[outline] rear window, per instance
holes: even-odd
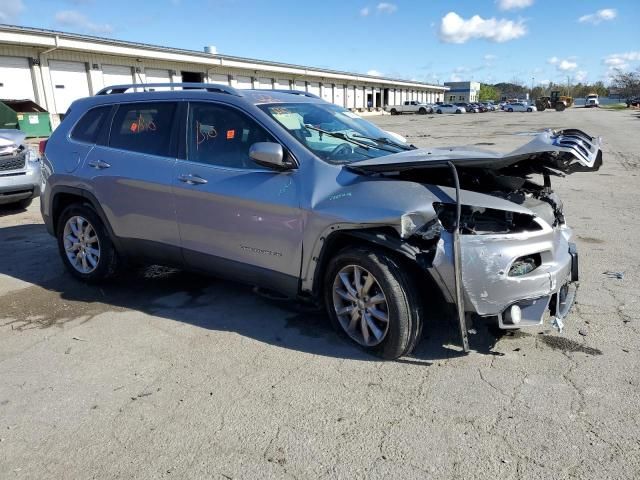
[[[136,152],[161,156],[171,156],[170,149],[171,132],[173,116],[176,109],[176,104],[172,102],[164,102],[160,103],[145,103],[120,105],[112,123],[109,146]]]
[[[89,143],[96,143],[97,137],[103,124],[107,117],[111,109],[111,105],[94,108],[86,112],[82,118],[78,122],[71,133],[71,138],[78,141]]]

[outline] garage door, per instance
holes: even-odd
[[[278,89],[290,90],[290,81],[287,79],[276,79],[276,84],[275,88]]]
[[[319,82],[309,82],[307,86],[308,90],[307,91],[312,94],[319,96],[320,96],[320,86]]]
[[[210,83],[214,83],[224,85],[229,85],[229,76],[226,74],[209,74]]]
[[[102,69],[104,86],[106,87],[116,85],[129,84],[133,83],[132,68],[125,66],[103,65]]]
[[[364,108],[365,106],[364,87],[356,87],[356,97],[355,104],[356,108]]]
[[[330,84],[323,84],[322,89],[322,96],[321,94],[322,99],[328,102],[333,102],[333,86]]]
[[[343,107],[345,106],[344,101],[344,85],[336,85],[334,88],[334,102],[335,104]]]
[[[346,107],[351,109],[355,108],[355,87],[353,86],[348,86],[347,89]]]
[[[236,88],[241,89],[249,89],[253,88],[252,81],[251,77],[241,76],[236,76]]]
[[[169,70],[159,69],[145,69],[145,79],[147,84],[156,83],[171,83],[171,76]],[[157,87],[153,89],[156,91],[170,90],[170,87]]]
[[[295,90],[302,91],[306,91],[306,82],[304,81],[296,80],[295,83]]]
[[[50,74],[54,92],[55,110],[53,113],[64,114],[72,102],[79,98],[90,96],[86,67],[85,63],[56,61],[49,61]]]
[[[263,89],[273,89],[273,82],[271,78],[263,77],[259,77],[258,80],[258,88]]]
[[[30,67],[27,59],[18,57],[0,57],[0,99],[26,99],[35,100],[33,85]]]

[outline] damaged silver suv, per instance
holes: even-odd
[[[41,211],[49,232],[57,238],[61,258],[72,275],[89,282],[110,278],[124,261],[174,265],[272,289],[293,297],[324,303],[334,325],[362,347],[390,359],[410,353],[420,338],[425,312],[441,297],[456,307],[463,344],[467,349],[467,316],[496,318],[501,328],[520,328],[540,324],[548,309],[558,328],[572,305],[578,278],[577,252],[563,214],[563,204],[551,188],[551,176],[598,169],[602,163],[600,140],[578,130],[546,131],[509,155],[460,148],[418,149],[346,110],[304,92],[243,90],[212,84],[171,84],[172,91],[134,92],[136,85],[111,86],[93,97],[76,101],[45,147]]]

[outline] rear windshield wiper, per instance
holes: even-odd
[[[417,148],[413,145],[404,145],[393,141],[385,137],[375,138],[362,135],[358,134],[354,134],[353,136],[358,138],[362,138],[386,145],[395,147],[399,148],[403,150],[413,150]]]

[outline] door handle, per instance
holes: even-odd
[[[191,174],[183,174],[178,177],[178,179],[182,182],[187,183],[191,185],[199,185],[208,183],[208,180],[205,179],[197,175]]]
[[[111,167],[111,165],[106,162],[99,160],[96,160],[88,162],[88,166],[99,170],[104,169]]]

